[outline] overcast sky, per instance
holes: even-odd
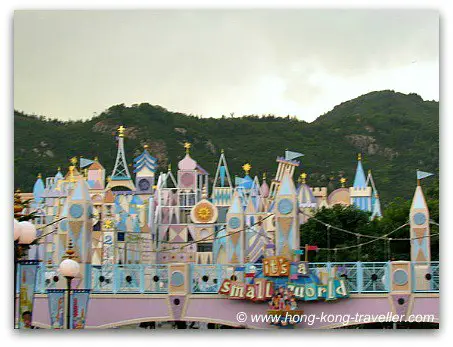
[[[206,117],[219,117],[223,114],[260,114],[293,115],[309,122],[342,102],[374,90],[391,89],[405,93],[414,92],[429,100],[439,100],[439,20],[437,12],[417,10],[240,10],[80,11],[15,11],[14,20],[14,109],[54,118],[71,119],[89,118],[115,104],[131,104],[145,102],[160,105],[170,110],[202,115]]]

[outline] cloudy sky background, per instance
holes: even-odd
[[[274,10],[236,10],[73,11],[16,11],[14,17],[14,106],[16,110],[62,119],[87,119],[113,105],[123,103],[127,105],[144,102],[160,105],[170,110],[215,117],[223,115],[263,114],[292,115],[309,122],[342,102],[374,90],[391,89],[405,93],[415,92],[428,100],[439,100],[439,19],[437,11],[415,10]]]

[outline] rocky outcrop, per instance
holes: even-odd
[[[354,134],[345,136],[347,141],[360,151],[362,153],[370,155],[381,155],[388,159],[392,160],[397,157],[399,153],[391,148],[387,147],[382,148],[377,142],[373,136],[366,135]]]

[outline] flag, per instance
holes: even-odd
[[[93,162],[94,164],[94,161],[89,159],[81,158],[80,159],[80,167],[83,168],[92,164]]]
[[[309,245],[306,247],[307,251],[317,251],[319,249],[318,246],[313,246]]]
[[[420,180],[431,176],[435,174],[427,172],[417,170],[417,179],[419,179]]]
[[[285,153],[285,159],[288,160],[292,160],[302,156],[304,156],[304,154],[297,152],[290,151],[286,150]]]
[[[65,318],[64,311],[65,289],[47,289],[47,294],[50,318],[51,326],[52,329],[64,329],[64,322]]]
[[[84,329],[85,325],[88,306],[89,299],[90,295],[90,289],[73,289],[72,292],[70,304],[70,312],[72,313],[70,316],[70,325],[72,329]]]
[[[255,277],[255,273],[246,273],[245,276],[247,278],[254,278]]]
[[[298,250],[294,250],[293,253],[297,255],[303,255],[304,254],[304,250],[302,249]]]
[[[34,297],[39,261],[35,260],[20,260],[18,267],[18,283],[17,283],[19,291],[19,310],[18,325],[19,329],[24,329],[31,328],[32,317],[34,304]],[[24,317],[27,313],[29,317],[29,320],[25,321]]]
[[[237,266],[236,268],[235,266],[235,271],[244,271],[245,269],[245,267],[243,266]]]

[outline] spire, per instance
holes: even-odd
[[[317,202],[310,187],[306,184],[306,180],[307,174],[303,172],[300,176],[301,183],[299,187],[298,194],[299,205],[300,207],[309,208],[314,208],[317,206]]]
[[[41,174],[38,174],[37,179],[34,185],[33,190],[33,194],[35,203],[38,204],[42,202],[42,196],[45,190],[44,182],[43,182]]]
[[[131,178],[128,167],[125,157],[124,146],[124,134],[125,128],[121,125],[118,129],[118,148],[116,160],[114,168],[111,176],[112,180],[130,180]]]
[[[213,183],[213,189],[217,187],[225,187],[225,177],[227,180],[228,185],[227,187],[231,188],[233,187],[232,183],[231,178],[226,160],[225,155],[223,150],[221,150],[221,154],[219,159],[215,176]],[[220,183],[220,185],[217,184]]]
[[[366,184],[367,188],[371,183],[372,195],[372,209],[371,207],[372,214],[370,219],[373,220],[373,219],[382,217],[382,213],[381,208],[379,195],[375,185],[371,170],[372,169],[368,170],[368,175],[366,180]]]
[[[422,189],[420,185],[417,185],[412,202],[411,209],[426,209],[428,208],[427,205]]]
[[[263,180],[260,189],[260,193],[261,197],[266,198],[269,196],[269,187],[266,181],[266,176],[267,175],[263,174]]]
[[[61,168],[59,167],[58,167],[57,174],[55,175],[55,179],[58,180],[63,179],[64,177],[61,172]]]
[[[347,180],[346,178],[342,177],[340,179],[341,187],[344,188],[345,188],[345,184]]]
[[[193,159],[191,158],[190,153],[191,144],[189,142],[185,142],[184,145],[185,151],[186,149],[186,154],[184,158],[178,162],[178,169],[181,170],[186,170],[190,171],[191,170],[195,170],[197,167],[197,162]]]
[[[362,157],[360,152],[358,155],[358,163],[357,165],[355,177],[353,185],[354,188],[365,188],[366,186],[366,181],[364,172],[361,160],[362,160]]]
[[[374,195],[374,200],[373,205],[372,214],[370,218],[372,220],[382,217],[381,207],[380,204],[380,200],[379,196],[376,191],[376,193]]]

